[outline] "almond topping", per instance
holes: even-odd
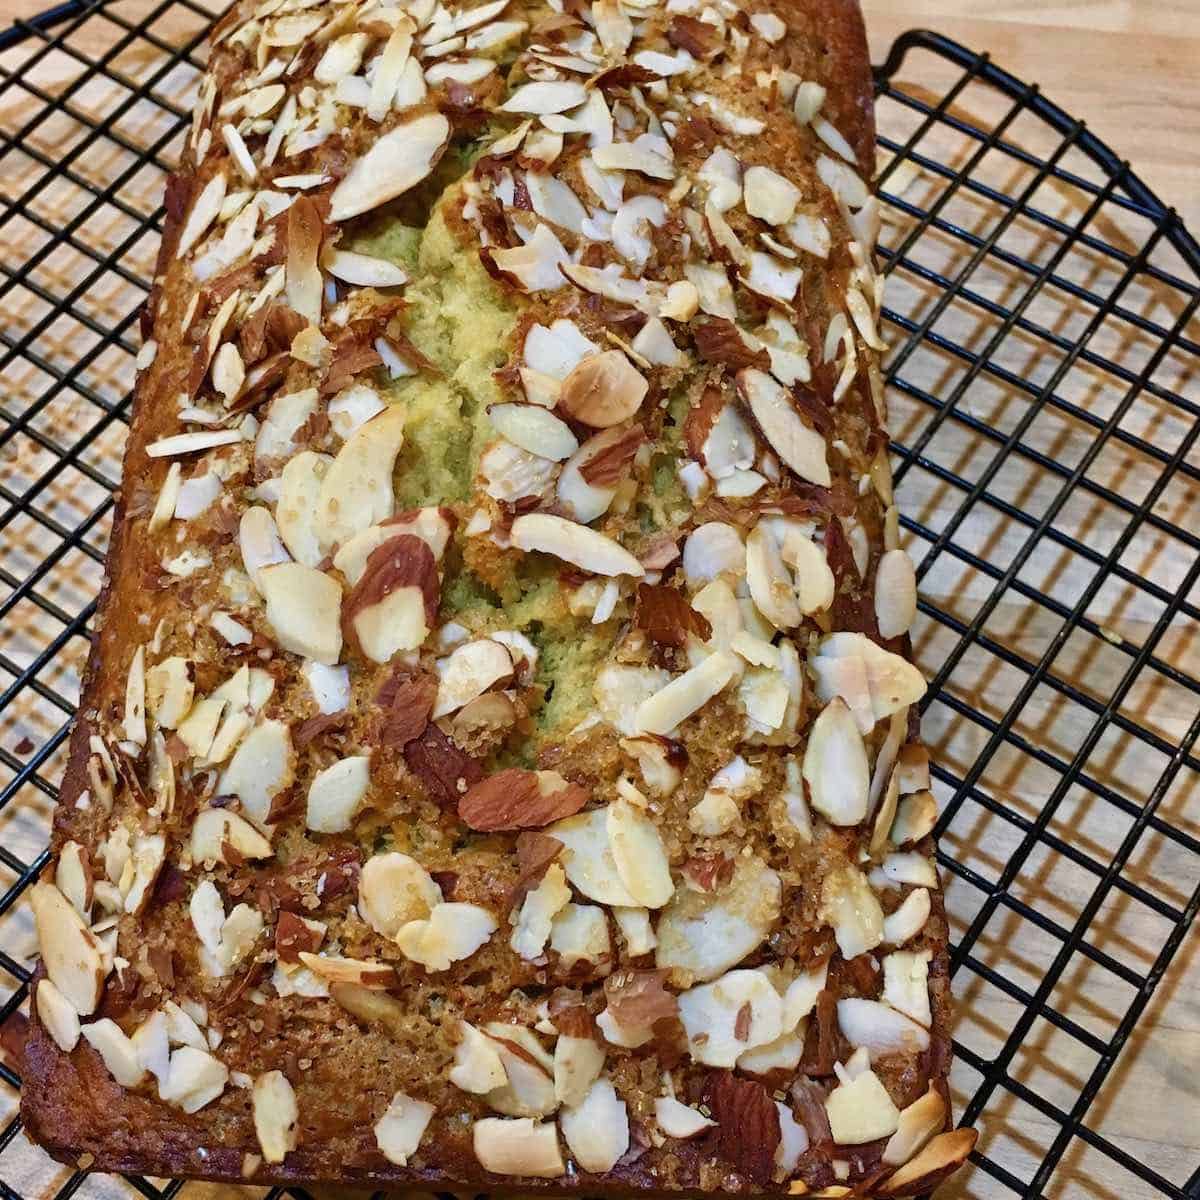
[[[429,175],[449,140],[450,124],[441,113],[426,113],[398,125],[374,141],[367,152],[356,160],[331,195],[330,221],[339,223],[379,206],[409,190]]]
[[[252,1093],[255,1130],[264,1159],[269,1163],[281,1163],[297,1144],[299,1113],[295,1092],[287,1078],[281,1071],[273,1070],[260,1075],[254,1082]]]
[[[550,514],[533,513],[519,516],[513,523],[511,531],[512,544],[523,551],[537,551],[549,554],[591,573],[606,576],[628,575],[640,578],[646,572],[638,560],[615,541],[587,527]]]
[[[566,1172],[558,1142],[554,1122],[536,1123],[530,1118],[507,1119],[499,1118],[483,1118],[475,1122],[472,1132],[474,1153],[484,1170],[500,1175],[527,1176],[543,1178],[557,1178]]]
[[[49,978],[80,1015],[88,1015],[95,1011],[107,972],[99,942],[72,905],[52,883],[38,883],[31,889],[30,896],[41,954]]]
[[[564,378],[558,406],[571,417],[594,428],[608,428],[631,418],[638,412],[649,388],[646,381],[621,351],[615,349],[587,356]]]
[[[489,832],[493,831],[540,828],[577,812],[587,803],[588,795],[586,790],[565,780],[554,771],[531,771],[518,768],[507,768],[471,787],[458,803],[459,817],[472,829]]]
[[[787,466],[803,479],[828,488],[832,481],[826,457],[826,440],[802,420],[787,391],[770,374],[748,367],[737,374],[737,386],[769,444]]]

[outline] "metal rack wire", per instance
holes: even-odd
[[[1200,246],[1124,162],[1048,98],[982,56],[928,32],[905,35],[876,73],[888,310],[896,483],[923,589],[916,652],[933,681],[924,726],[934,750],[959,1020],[953,1088],[962,1119],[983,1129],[974,1172],[953,1186],[975,1195],[1200,1197],[1200,1163],[1156,1146],[1120,1094],[1147,1011],[1179,984],[1177,954],[1200,906],[1200,826],[1195,799],[1200,760],[1200,670],[1188,651],[1200,613],[1200,537],[1190,527],[1200,473],[1200,400],[1190,397],[1200,350]],[[213,10],[197,0],[72,0],[0,34],[0,498],[0,1021],[11,1028],[25,1000],[32,937],[19,897],[44,864],[49,820],[86,648],[128,413],[138,312],[153,263],[163,176],[178,151]],[[100,1179],[54,1165],[24,1140],[15,1108],[21,1081],[12,1063],[0,1063],[0,1196],[176,1195],[180,1182]]]

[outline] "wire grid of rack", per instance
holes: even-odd
[[[1192,530],[1200,468],[1197,359],[1200,250],[1179,221],[1084,125],[987,59],[938,36],[917,31],[900,39],[876,74],[889,333],[896,482],[907,540],[923,584],[915,652],[932,680],[924,726],[933,750],[959,1012],[952,1083],[958,1112],[983,1132],[973,1168],[950,1187],[970,1195],[1200,1197],[1200,1153],[1158,1136],[1170,1116],[1147,1097],[1144,1063],[1172,1052],[1144,1029],[1169,1024],[1186,969],[1178,952],[1200,905],[1200,659],[1192,647],[1200,614],[1200,538]],[[24,1005],[33,939],[20,895],[44,864],[48,824],[86,649],[128,416],[139,309],[154,262],[163,178],[179,149],[213,11],[195,0],[74,0],[0,34],[0,498],[0,1019]],[[58,1167],[24,1140],[16,1111],[20,1079],[12,1061],[0,1065],[0,1192],[4,1196],[176,1194],[179,1182],[105,1179]]]

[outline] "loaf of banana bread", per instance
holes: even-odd
[[[23,1114],[29,1133],[59,1159],[108,1170],[228,1180],[591,1193],[917,1194],[962,1163],[975,1135],[949,1129],[947,929],[930,838],[937,818],[915,707],[926,685],[908,657],[915,571],[897,536],[882,393],[870,77],[861,20],[852,0],[242,0],[217,24],[179,172],[171,177],[104,597],[53,837],[54,865],[31,892],[41,949],[24,1064]]]

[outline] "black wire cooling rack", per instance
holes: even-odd
[[[916,31],[901,38],[876,73],[888,310],[896,484],[923,587],[916,651],[932,682],[924,725],[934,752],[959,1014],[952,1085],[961,1119],[982,1129],[973,1169],[948,1187],[975,1196],[1200,1198],[1195,1069],[1169,1034],[1198,977],[1178,952],[1200,906],[1200,657],[1196,650],[1200,570],[1197,357],[1200,249],[1181,223],[1116,155],[1034,87],[943,37]],[[128,415],[139,309],[155,257],[163,177],[179,150],[213,11],[195,0],[74,0],[0,34],[0,687],[0,1019],[12,1031],[25,1001],[33,938],[20,896],[40,870],[94,605]],[[0,1195],[176,1195],[180,1182],[103,1179],[56,1166],[24,1140],[16,1110],[20,1081],[13,1058],[0,1068]]]

